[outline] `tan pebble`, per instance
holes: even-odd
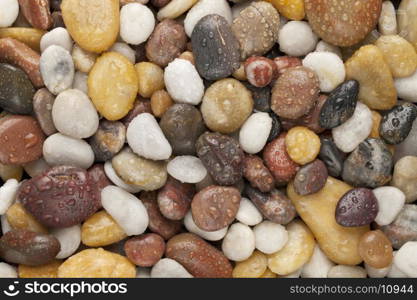
[[[48,233],[48,230],[41,224],[28,212],[26,210],[20,203],[16,202],[7,210],[6,215],[7,220],[12,229],[24,229],[39,233]]]
[[[72,50],[72,56],[76,70],[80,71],[84,73],[89,73],[95,62],[97,58],[97,54],[86,50],[82,49],[79,45],[75,44]]]
[[[411,43],[417,51],[417,2],[414,0],[402,0],[397,12],[398,23],[399,35],[403,37]]]
[[[45,31],[33,28],[15,27],[11,27],[7,28],[0,28],[0,38],[5,38],[7,37],[15,39],[27,45],[34,50],[39,53],[40,51],[40,41],[42,37],[46,32]]]
[[[0,163],[0,177],[4,182],[8,180],[9,179],[15,179],[18,181],[20,181],[22,177],[23,173],[23,169],[22,167],[18,165],[14,165],[4,164]]]
[[[191,8],[198,0],[172,0],[166,5],[158,11],[157,18],[158,20],[169,19],[174,19],[180,16]]]
[[[162,116],[174,103],[172,99],[168,93],[164,90],[161,90],[154,92],[151,97],[151,106],[152,112],[155,117],[162,117]]]
[[[186,51],[182,53],[179,57],[180,59],[184,59],[189,61],[190,62],[194,65],[195,65],[195,61],[193,53],[190,51]]]
[[[141,62],[137,64],[136,63],[135,68],[138,76],[139,84],[139,88],[138,92],[142,97],[146,98],[150,98],[154,92],[162,89],[165,87],[164,80],[164,72],[161,67],[153,63],[149,62]]]
[[[58,276],[58,269],[62,262],[61,260],[55,260],[47,264],[39,266],[33,266],[21,265],[21,263],[18,267],[18,274],[19,278],[57,278]]]
[[[242,81],[246,81],[247,79],[246,73],[245,72],[244,63],[240,63],[240,67],[231,75],[238,80]]]
[[[320,150],[321,145],[320,138],[312,131],[305,127],[301,126],[296,126],[289,130],[287,135],[285,139],[286,149],[288,154],[294,162],[303,165],[308,163],[314,160],[317,156]]]
[[[237,262],[233,270],[232,274],[233,278],[257,278],[261,277],[266,273],[267,269],[268,260],[266,255],[256,249],[251,256],[247,259],[241,262]]]

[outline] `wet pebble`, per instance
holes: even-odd
[[[223,228],[216,231],[206,231],[199,228],[195,223],[192,216],[192,212],[190,211],[189,211],[184,218],[184,225],[186,229],[190,232],[195,234],[204,239],[210,241],[218,241],[223,239],[228,231],[228,227]]]
[[[150,102],[153,115],[157,117],[161,118],[170,107],[174,105],[174,103],[167,91],[163,90],[160,90],[156,91],[152,94]]]
[[[319,137],[313,132],[307,128],[302,126],[297,126],[289,130],[285,138],[286,150],[291,159],[295,162],[299,164],[304,165],[314,160],[317,156],[320,150],[321,143]]]
[[[360,254],[366,264],[374,268],[385,268],[391,265],[393,257],[393,251],[391,243],[389,239],[385,235],[382,231],[378,230],[374,230],[366,233],[361,237],[358,247],[359,254]]]
[[[253,226],[258,224],[263,221],[263,217],[262,215],[256,207],[250,200],[246,198],[242,198],[240,204],[239,209],[236,215],[236,219],[240,222],[244,224],[249,226]]]
[[[272,119],[268,113],[263,112],[259,112],[251,115],[245,122],[242,126],[239,133],[239,142],[242,148],[246,153],[253,154],[260,152],[264,147],[270,134],[272,126]]]
[[[140,3],[130,3],[123,6],[120,11],[120,36],[125,42],[133,45],[137,45],[142,43],[146,41],[149,37],[153,31],[155,26],[155,19],[153,14],[151,10],[146,6]]]
[[[292,56],[296,57],[300,56],[304,56],[311,52],[315,49],[318,39],[317,35],[311,30],[310,24],[304,21],[290,21],[283,26],[280,30],[279,38],[278,42],[280,46],[280,50],[286,54]]]
[[[113,122],[102,119],[99,123],[97,131],[95,131],[94,135],[90,138],[89,143],[93,151],[95,156],[95,160],[102,162],[112,159],[123,147],[125,143],[126,139],[126,128],[121,122],[115,121]]]
[[[174,19],[180,16],[191,8],[198,0],[171,0],[168,4],[164,5],[158,12],[157,16],[158,20],[169,19]]]
[[[168,173],[175,178],[180,181],[186,183],[197,183],[203,180],[207,174],[207,171],[205,167],[202,163],[200,159],[194,156],[177,156],[172,160],[168,163],[167,168]]]
[[[382,186],[384,187],[379,187],[373,190],[374,195],[377,198],[379,210],[375,220],[376,223],[381,226],[388,225],[392,223],[400,212],[404,205],[405,201],[405,196],[403,192],[399,189],[395,187],[391,186]]]
[[[262,159],[260,157],[253,155],[246,155],[243,162],[243,176],[248,180],[252,187],[259,189],[262,192],[267,192],[271,190],[275,185],[275,181],[271,173],[268,169],[264,164]]]
[[[150,267],[156,264],[162,257],[165,251],[165,242],[162,237],[156,234],[152,233],[149,233],[134,237],[126,241],[124,245],[124,249],[129,260],[138,266],[145,267]]]
[[[296,192],[300,195],[305,195],[312,194],[317,192],[323,188],[327,180],[328,174],[326,166],[321,160],[317,159],[312,162],[300,168],[297,173],[294,179],[294,188]]]
[[[244,224],[240,223],[236,223],[231,225],[229,229],[222,242],[222,251],[226,257],[230,260],[235,261],[241,261],[245,260],[250,257],[255,249],[255,237],[254,233],[250,227]]]
[[[252,85],[259,88],[264,87],[268,85],[278,76],[278,72],[276,64],[270,59],[264,57],[256,56],[251,56],[246,60],[244,65],[245,69],[245,73],[248,81]]]
[[[341,197],[336,207],[335,215],[337,223],[343,226],[350,227],[354,227],[367,225],[374,221],[377,215],[378,211],[378,203],[376,198],[372,191],[372,190],[364,188],[356,188],[349,191]]]
[[[321,146],[320,151],[318,156],[321,161],[326,165],[329,175],[335,177],[340,177],[342,173],[343,167],[344,158],[341,152],[330,138],[321,137]]]
[[[270,221],[263,221],[263,222],[255,226],[253,230],[255,237],[256,248],[263,253],[267,254],[271,254],[276,252],[280,250],[284,247],[288,240],[288,233],[285,228],[285,227],[279,224],[274,223]]]
[[[404,141],[407,137],[410,132],[413,123],[417,116],[417,108],[414,104],[407,103],[396,106],[387,112],[382,119],[380,126],[380,134],[384,141],[390,144],[398,144]]]
[[[49,136],[57,132],[53,119],[52,114],[52,110],[55,99],[55,96],[51,93],[45,88],[43,88],[38,90],[35,94],[33,98],[33,110],[37,120],[39,124],[45,135]]]

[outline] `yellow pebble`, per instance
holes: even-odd
[[[21,265],[21,263],[18,267],[18,274],[19,278],[57,278],[58,276],[58,269],[62,262],[61,260],[55,260],[47,264],[39,266],[33,266]]]
[[[382,116],[376,111],[371,111],[372,113],[372,127],[371,132],[369,136],[371,138],[380,138],[380,136],[379,129],[382,118]]]
[[[151,99],[151,105],[152,113],[153,113],[155,117],[162,117],[162,116],[174,103],[168,92],[164,90],[160,90],[153,93]]]
[[[237,262],[232,274],[233,278],[258,278],[264,274],[267,268],[267,259],[266,255],[256,249],[249,258],[241,262]]]
[[[259,278],[277,278],[277,274],[273,273],[268,267],[266,270]]]
[[[146,98],[150,98],[154,92],[162,89],[165,87],[164,80],[164,72],[161,67],[153,63],[149,62],[141,62],[134,65],[138,76],[139,84],[139,88],[138,92],[142,97]]]
[[[94,214],[85,221],[82,226],[81,231],[81,239],[83,244],[90,247],[96,247],[109,245],[118,242],[127,236],[123,230],[106,211],[103,210]]]
[[[7,210],[6,215],[7,220],[12,229],[24,229],[40,233],[48,233],[48,230],[33,217],[30,213],[26,211],[22,204],[16,202]]]
[[[305,127],[301,126],[297,126],[289,130],[286,136],[285,141],[286,145],[286,149],[291,159],[295,162],[302,165],[306,164],[314,160],[317,156],[320,150],[321,145],[320,138],[312,131]]]
[[[304,0],[267,0],[265,1],[269,2],[274,5],[274,6],[279,12],[281,14],[288,19],[293,20],[301,20],[305,18]]]
[[[101,248],[96,249],[92,248],[81,251],[69,258],[58,268],[58,277],[61,278],[136,278],[136,267],[125,257],[118,254],[107,251]]]
[[[129,60],[119,53],[113,52],[108,52],[99,57],[90,72],[88,78],[88,93],[97,110],[108,120],[113,121],[123,118],[130,110],[133,106],[139,87],[137,74],[134,66]]]
[[[5,38],[7,37],[15,39],[27,45],[35,51],[40,52],[40,41],[45,32],[41,30],[33,28],[17,27],[12,27],[8,28],[0,28],[0,38]]]
[[[21,166],[13,165],[5,165],[0,163],[0,177],[3,181],[7,181],[9,179],[15,179],[18,181],[20,181],[22,177],[23,173],[23,169]]]

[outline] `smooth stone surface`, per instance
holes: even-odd
[[[74,226],[63,228],[58,228],[51,230],[51,234],[57,238],[61,246],[60,252],[56,256],[57,259],[63,259],[69,257],[76,252],[80,245],[81,241],[81,229],[80,225],[74,225]]]
[[[190,232],[195,234],[206,240],[211,241],[218,241],[223,239],[227,233],[228,231],[228,227],[223,228],[216,231],[205,231],[199,228],[195,223],[192,216],[191,209],[186,215],[184,219],[184,225],[186,229]]]
[[[254,233],[250,227],[244,224],[240,223],[235,223],[229,227],[228,231],[223,240],[222,245],[222,250],[224,254],[229,260],[236,261],[242,261],[248,259],[255,249],[255,237]]]
[[[398,20],[398,28],[400,35],[409,41],[414,46],[417,52],[417,3],[412,0],[402,0],[397,12]]]
[[[408,77],[402,78],[396,78],[394,82],[398,95],[398,97],[404,100],[413,102],[417,102],[417,71],[416,71]]]
[[[267,254],[271,254],[276,252],[280,250],[284,247],[288,240],[288,233],[284,226],[274,223],[270,221],[265,221],[253,227],[253,231],[255,236],[255,247],[263,253]]]
[[[417,183],[416,181],[417,177],[417,173],[415,167],[417,164],[417,157],[413,156],[405,156],[398,160],[395,165],[394,168],[393,176],[391,184],[399,189],[405,194],[406,198],[406,202],[409,203],[414,202],[417,198]]]
[[[313,254],[309,261],[302,267],[301,274],[301,278],[327,278],[329,270],[335,265],[331,260],[330,261],[317,244],[316,243]]]
[[[52,114],[52,110],[53,104],[55,100],[55,96],[51,93],[45,88],[43,88],[38,90],[35,94],[33,98],[33,107],[34,113],[38,122],[44,133],[48,136],[53,134],[57,132],[53,119]]]
[[[112,165],[112,163],[110,160],[104,163],[104,170],[106,175],[115,185],[120,187],[127,191],[128,192],[134,194],[139,192],[143,189],[142,188],[136,185],[130,184],[125,183],[117,174]]]
[[[66,29],[62,27],[57,27],[59,28],[55,28],[48,32],[43,35],[40,42],[40,46],[41,52],[44,52],[49,46],[54,45],[60,46],[67,50],[67,51],[71,52],[73,45],[73,41],[71,37]]]
[[[182,182],[189,183],[197,183],[203,180],[207,174],[207,171],[200,159],[194,156],[177,156],[172,160],[168,163],[167,168],[168,173],[173,177],[178,180]]]
[[[289,21],[280,28],[278,42],[280,46],[280,50],[286,54],[290,56],[298,57],[299,56],[304,56],[313,51],[315,48],[318,41],[318,37],[312,30],[310,24],[304,21]]]
[[[169,258],[163,258],[157,263],[153,266],[150,275],[151,278],[191,278],[193,277],[181,264],[174,260]]]
[[[0,27],[8,27],[12,25],[14,23],[18,16],[19,10],[19,4],[17,0],[6,0],[2,2],[2,4],[3,8],[0,14]]]
[[[394,263],[400,271],[404,272],[407,276],[413,278],[417,278],[417,241],[411,241],[413,242],[408,242],[401,247],[396,254],[394,258]]]
[[[0,265],[0,278],[18,278],[18,275],[15,267],[13,267],[13,266],[3,262],[1,262]]]
[[[382,119],[380,125],[379,132],[382,138],[389,144],[398,144],[402,142],[406,139],[410,132],[412,128],[413,123],[417,116],[417,108],[414,104],[407,103],[396,106],[386,113]]]
[[[379,187],[373,190],[373,192],[378,202],[378,213],[375,219],[376,223],[381,226],[387,225],[392,223],[400,212],[405,202],[405,196],[403,192],[399,189],[395,187],[391,186],[382,186],[384,187]]]
[[[246,198],[242,198],[240,204],[239,209],[236,215],[236,219],[240,222],[249,226],[254,226],[262,222],[263,218],[262,214],[259,211],[256,207],[250,200]]]
[[[94,134],[89,140],[90,145],[94,151],[95,157],[95,161],[106,161],[112,158],[122,149],[125,144],[126,138],[126,129],[125,125],[121,122],[117,121],[113,122],[102,119],[99,124],[97,130]]]
[[[129,3],[121,7],[120,14],[120,37],[127,43],[134,45],[138,45],[146,41],[149,37],[153,31],[155,26],[155,19],[153,14],[151,10],[146,6],[140,3]]]
[[[5,214],[8,209],[13,203],[15,201],[16,195],[19,185],[18,181],[15,179],[8,179],[0,188],[0,215],[1,215]]]
[[[246,153],[253,154],[260,152],[264,147],[267,141],[271,131],[272,127],[272,119],[268,113],[263,112],[259,112],[251,115],[245,122],[242,126],[239,133],[239,142],[242,148]]]

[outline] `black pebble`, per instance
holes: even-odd
[[[380,134],[383,139],[389,144],[398,144],[406,139],[412,127],[412,125],[417,116],[417,108],[414,104],[408,103],[396,106],[387,112],[382,119],[380,126]]]
[[[322,137],[321,140],[321,146],[319,156],[319,158],[323,161],[327,168],[330,176],[335,177],[340,177],[343,169],[343,165],[344,159],[342,154],[335,144],[330,138]]]

